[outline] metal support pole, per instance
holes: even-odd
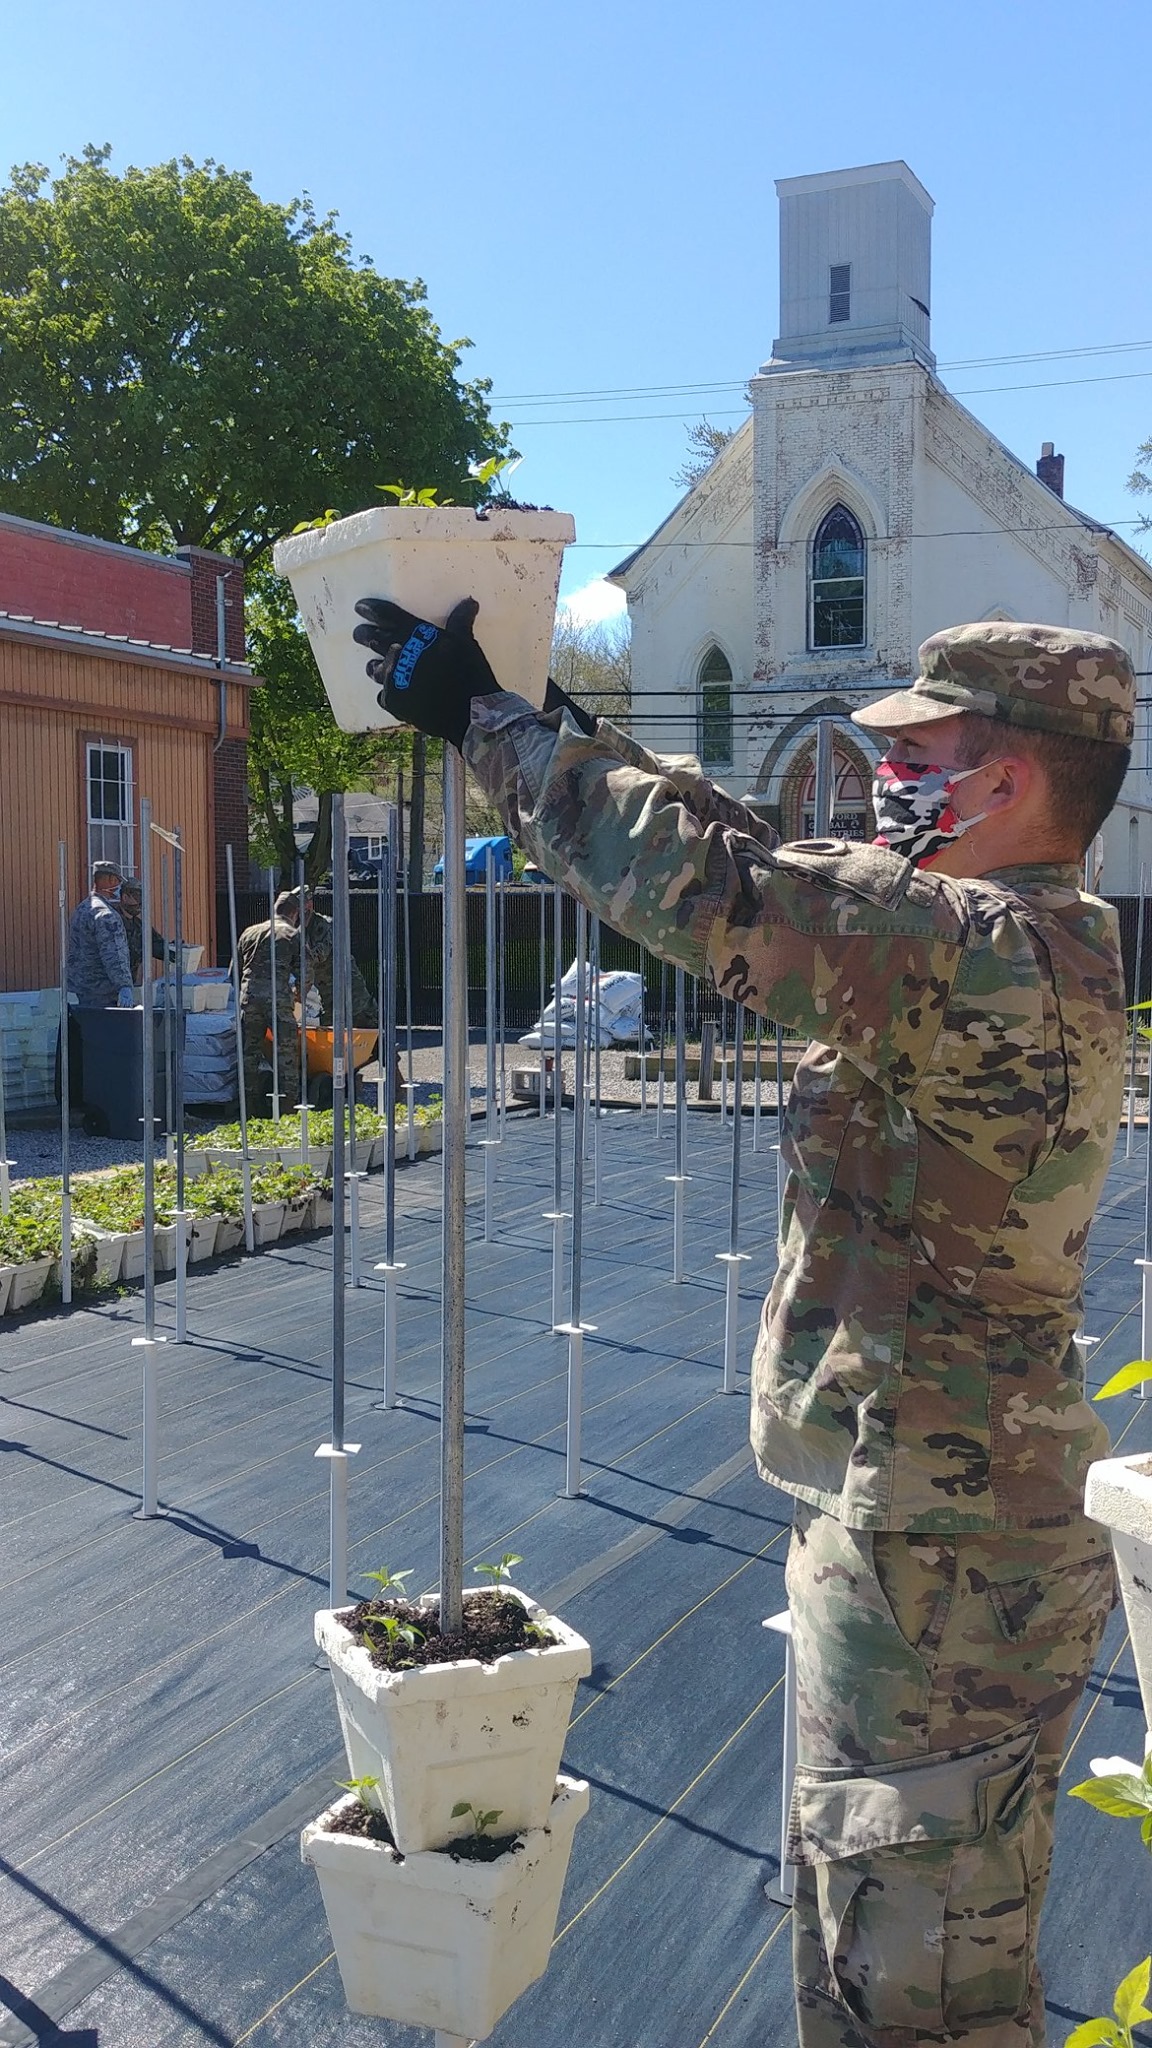
[[[600,919],[593,917],[591,923],[591,982],[589,1014],[590,1021],[594,1020],[595,1037],[592,1056],[593,1076],[593,1207],[601,1206],[601,1056],[602,1016],[600,1000],[601,967],[600,962]]]
[[[344,1241],[346,1165],[347,1034],[346,1029],[348,961],[347,836],[343,795],[335,794],[332,803],[333,922],[333,1106],[332,1353],[331,1439],[317,1449],[316,1456],[330,1460],[330,1601],[333,1606],[343,1605],[347,1594],[348,1457],[360,1447],[345,1443],[345,1308]]]
[[[1143,1230],[1143,1257],[1136,1262],[1141,1272],[1141,1359],[1146,1361],[1152,1358],[1152,1265],[1152,1107],[1150,1107],[1149,1126],[1149,1141],[1146,1150],[1144,1217]],[[1139,1384],[1138,1397],[1145,1400],[1152,1391],[1152,1379],[1146,1379]],[[1152,1097],[1152,1074],[1150,1074],[1150,1097]]]
[[[728,1120],[728,1000],[722,997],[720,1001],[721,1042],[720,1059],[721,1063],[720,1082],[720,1119],[722,1127]]]
[[[639,952],[639,973],[640,977],[639,1010],[640,1095],[640,1116],[645,1116],[647,1109],[647,1039],[645,1005],[645,976],[644,972],[645,948],[641,946]]]
[[[784,1204],[784,1193],[786,1181],[786,1170],[782,1148],[784,1109],[784,1083],[783,1024],[775,1023],[775,1048],[777,1115],[777,1175],[778,1217],[782,1217]]]
[[[795,1668],[791,1644],[792,1630],[790,1613],[786,1610],[762,1622],[763,1627],[783,1636],[785,1644],[785,1661],[781,1782],[781,1819],[778,1882],[763,1889],[774,1903],[788,1907],[793,1903],[795,1884],[792,1866],[786,1861],[791,1803],[797,1756],[797,1712]]]
[[[548,1089],[548,1070],[543,1019],[547,1001],[546,930],[546,893],[542,885],[539,894],[539,1007],[540,1029],[539,1066],[539,1090],[538,1111],[541,1119],[546,1115]]]
[[[483,1236],[485,1242],[490,1242],[495,1161],[494,1148],[498,1142],[499,1106],[497,1087],[497,916],[495,863],[493,847],[490,843],[485,850],[485,1135],[482,1143],[484,1154],[484,1213]]]
[[[60,1077],[61,1099],[60,1115],[62,1196],[61,1201],[61,1301],[69,1305],[72,1298],[72,1241],[70,1143],[70,1075],[68,1037],[69,1020],[67,951],[68,945],[67,849],[65,841],[58,841],[58,931],[60,954]],[[0,1154],[7,1149],[0,1141]]]
[[[562,1108],[563,1086],[563,1058],[561,1016],[561,983],[563,975],[563,895],[560,885],[555,884],[553,894],[553,1102],[554,1108],[553,1209],[544,1216],[552,1225],[552,1296],[551,1321],[553,1330],[558,1331],[563,1327],[564,1273],[564,1226],[567,1216],[563,1209]],[[541,1039],[544,1043],[543,1006],[541,1016]]]
[[[176,1342],[187,1342],[187,1270],[191,1214],[185,1208],[186,1161],[185,1068],[183,885],[183,850],[181,830],[177,828],[172,832],[173,871],[174,1023],[173,1092],[174,1096],[177,1242],[176,1247]]]
[[[762,1105],[762,1019],[758,1014],[755,1021],[755,1037],[754,1052],[755,1068],[753,1122],[753,1153],[758,1154]]]
[[[673,1184],[674,1197],[672,1279],[678,1285],[683,1279],[684,1220],[686,1175],[685,1170],[686,1070],[685,1034],[685,977],[683,968],[675,969],[675,1174],[665,1177]]]
[[[814,837],[819,840],[830,836],[834,799],[834,745],[835,721],[830,718],[817,719],[814,800]]]
[[[166,1163],[171,1167],[175,1162],[173,1044],[172,986],[170,977],[169,870],[168,849],[164,846],[160,854],[162,970],[164,999],[163,1010],[163,1042],[165,1089],[165,1147]],[[151,934],[147,933],[142,943],[151,946]],[[161,837],[168,841],[167,833],[160,833]]]
[[[594,1327],[581,1320],[583,1191],[586,1037],[588,1025],[587,912],[583,904],[577,903],[575,1012],[576,1016],[572,1201],[572,1237],[570,1277],[570,1321],[560,1326],[568,1340],[565,1497],[577,1497],[581,1489],[581,1446],[583,1395],[583,1335]]]
[[[417,1149],[414,1110],[415,1092],[413,1026],[411,924],[410,913],[409,864],[403,836],[403,775],[398,772],[398,801],[397,805],[402,893],[401,903],[405,985],[406,1073],[405,1089],[407,1112],[407,1156],[410,1161],[415,1158]]]
[[[506,881],[502,875],[497,884],[498,1032],[499,1054],[499,1136],[504,1137],[507,1117],[507,1044],[506,1021]]]
[[[254,1230],[252,1212],[251,1160],[248,1139],[247,1111],[242,1019],[241,1014],[241,982],[239,958],[233,852],[230,844],[225,847],[230,922],[231,956],[237,1061],[237,1080],[239,1117],[241,1133],[241,1166],[246,1250],[251,1253],[254,1249]]]
[[[144,1285],[145,1334],[150,1339],[155,1337],[155,1049],[151,946],[152,918],[152,825],[150,800],[143,798],[140,805],[140,823],[142,858],[141,875],[142,951],[142,1062]]]
[[[363,1171],[349,1171],[346,1176],[348,1192],[349,1274],[350,1285],[356,1290],[362,1286],[362,1271],[360,1229],[360,1186],[367,1176]],[[352,1155],[355,1159],[355,1138],[352,1143]]]
[[[386,851],[376,870],[377,991],[377,1061],[376,1106],[377,1116],[386,1116],[385,1055],[386,969],[385,956],[385,889]]]
[[[462,757],[451,744],[444,747],[444,891],[443,912],[444,1074],[441,1420],[440,1625],[449,1634],[462,1626],[464,1491],[465,1337],[465,1185],[468,1120],[468,1038],[466,909],[464,859],[464,771]]]
[[[383,1380],[381,1401],[372,1405],[386,1409],[399,1405],[396,1390],[397,1339],[397,1275],[406,1269],[406,1263],[395,1260],[396,1007],[396,930],[395,811],[391,812],[382,868],[384,921],[380,931],[381,955],[383,962],[383,1027],[380,1058],[384,1079],[385,1118],[388,1137],[384,1168],[385,1259],[373,1269],[383,1276]]]
[[[280,1102],[277,965],[275,900],[276,892],[276,880],[274,868],[268,869],[270,970],[272,1003],[272,1085],[271,1094],[273,1122],[278,1125],[281,1113]]]
[[[1137,1051],[1140,1012],[1138,1007],[1141,997],[1146,891],[1146,869],[1142,863],[1140,870],[1140,886],[1131,1032],[1130,1071],[1125,1157],[1131,1157],[1135,1119]],[[1152,1094],[1152,1059],[1150,1059],[1150,1094]],[[1152,1114],[1149,1123],[1150,1140],[1152,1138]]]
[[[735,1006],[734,1037],[733,1116],[730,1207],[729,1249],[717,1256],[726,1267],[726,1296],[723,1383],[723,1393],[737,1393],[737,1365],[739,1298],[739,1266],[749,1256],[739,1251],[739,1219],[743,1100],[744,1007],[739,1001]]]
[[[665,962],[661,962],[660,973],[659,1038],[656,1113],[656,1135],[658,1142],[662,1136],[665,1095],[665,1064],[667,1033],[667,971]]]
[[[148,1335],[132,1339],[132,1348],[141,1350],[142,1376],[142,1464],[141,1503],[132,1518],[142,1520],[158,1518],[162,1512],[158,1503],[158,1380],[157,1347],[165,1339]],[[144,844],[147,858],[148,842],[145,837]]]
[[[297,875],[299,948],[298,994],[299,1000],[300,1130],[301,1164],[307,1164],[309,1152],[307,1006],[309,975],[306,934],[307,920],[307,891],[305,881],[303,858],[297,858]]]

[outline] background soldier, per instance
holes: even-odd
[[[294,1013],[294,980],[299,970],[299,903],[286,891],[275,901],[275,923],[267,920],[244,929],[237,942],[241,976],[240,1001],[246,1105],[249,1115],[267,1115],[271,1106],[273,1047],[269,1037],[274,1011],[276,1016],[280,1111],[295,1111],[300,1099],[300,1069],[298,1029]],[[272,941],[274,930],[276,951],[274,990],[272,967]]]
[[[123,995],[126,1005],[133,1001],[131,966],[124,924],[112,899],[121,882],[120,870],[115,863],[101,860],[93,864],[90,894],[75,908],[70,922],[68,952],[68,987],[83,1008],[106,1008],[115,1006]]]
[[[380,657],[368,667],[392,715],[456,744],[532,858],[609,923],[748,1006],[816,1039],[797,1071],[781,1138],[788,1165],[779,1264],[753,1358],[752,1438],[761,1474],[797,1502],[787,1575],[798,1689],[798,1764],[790,1825],[797,2030],[801,2048],[913,2048],[926,2041],[1041,2048],[1046,2022],[1036,1955],[1062,1750],[1114,1596],[1107,1534],[1082,1514],[1086,1467],[1108,1448],[1105,1428],[1086,1401],[1078,1351],[1085,1243],[1115,1142],[1123,1091],[1125,991],[1114,912],[1079,890],[1081,857],[1115,802],[1128,764],[1136,694],[1131,662],[1115,641],[1069,629],[995,622],[949,629],[923,644],[915,684],[855,716],[890,739],[873,788],[879,838],[871,847],[828,841],[780,847],[772,830],[693,771],[670,767],[573,706],[541,714],[501,691],[471,633],[471,601],[440,631],[372,599],[356,636]],[[403,649],[405,689],[390,685]]]
[[[333,940],[332,921],[314,909],[311,894],[306,892],[305,905],[307,943],[313,964],[315,980],[322,1002],[324,1024],[331,1029],[333,1014]],[[350,951],[352,1027],[377,1030],[379,1022],[378,1007]],[[395,1095],[399,1113],[405,1106],[404,1080],[398,1055],[395,1070]],[[377,1044],[377,1058],[382,1059],[385,1047]]]
[[[144,943],[142,917],[142,885],[135,877],[124,877],[121,883],[117,907],[125,929],[133,983],[139,981],[142,974],[143,951]],[[166,946],[162,936],[154,927],[151,936],[151,958],[158,963],[175,959],[175,945],[171,942]]]

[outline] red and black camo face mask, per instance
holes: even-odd
[[[958,818],[950,803],[957,786],[989,762],[967,770],[946,769],[937,765],[884,761],[878,765],[871,788],[878,829],[876,843],[926,868],[941,851],[988,815],[987,811],[965,819]]]

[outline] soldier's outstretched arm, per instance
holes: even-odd
[[[880,848],[828,844],[826,851],[767,845],[714,812],[701,818],[671,775],[639,764],[568,718],[541,717],[521,700],[503,693],[474,700],[463,752],[472,772],[501,810],[509,829],[537,864],[614,928],[645,943],[654,954],[713,981],[724,995],[841,1049],[902,1093],[912,1090],[931,1057],[953,985],[962,971],[973,933],[962,889]],[[987,993],[1012,1007],[1010,986],[1000,991],[993,971]]]

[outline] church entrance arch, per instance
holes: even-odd
[[[870,792],[873,767],[860,749],[837,730],[833,750],[833,800],[831,836],[850,841],[870,841],[876,834]],[[781,831],[786,840],[815,837],[815,736],[799,748],[784,774],[781,790]]]

